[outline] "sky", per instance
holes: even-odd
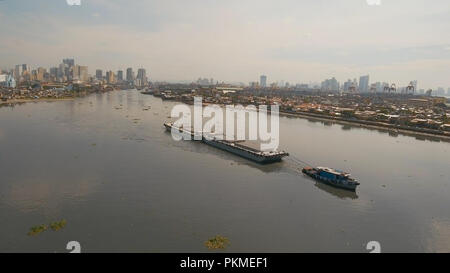
[[[152,81],[194,81],[201,76],[227,82],[243,82],[258,81],[261,74],[267,75],[269,82],[284,81],[292,84],[301,83],[320,82],[327,78],[335,77],[341,82],[369,74],[370,82],[383,81],[405,86],[412,80],[418,80],[418,88],[450,87],[450,0],[226,0],[81,0],[81,5],[68,5],[66,0],[0,0],[0,68],[9,68],[21,63],[46,67],[57,66],[65,57],[74,57],[77,64],[89,66],[89,73],[94,74],[96,68],[114,70],[145,67]]]

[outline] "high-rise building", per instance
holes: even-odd
[[[13,76],[12,75],[8,75],[7,77],[5,86],[8,88],[15,88],[16,86],[16,82]]]
[[[132,83],[134,82],[134,76],[132,68],[127,68],[126,73],[126,80],[127,82]]]
[[[326,91],[339,91],[339,83],[334,77],[331,79],[327,79],[321,83],[321,90]]]
[[[89,78],[88,71],[88,66],[79,66],[79,77],[80,81],[85,82],[87,82]]]
[[[96,79],[101,80],[103,79],[103,71],[101,69],[97,69],[96,72]]]
[[[74,65],[72,68],[72,74],[73,80],[78,80],[82,82],[87,82],[88,80],[88,67],[86,66]]]
[[[73,65],[75,66],[71,67],[71,79],[76,80],[74,81],[79,80],[80,80],[80,74],[79,72],[80,70],[78,65]]]
[[[67,65],[63,63],[61,63],[58,67],[57,77],[58,81],[63,82],[67,80],[66,71],[66,69]]]
[[[107,83],[112,84],[113,84],[117,81],[115,81],[115,76],[113,72],[111,71],[107,71],[106,73],[106,77]]]
[[[117,81],[122,82],[123,80],[123,71],[122,70],[118,70],[117,73]]]
[[[46,69],[41,67],[40,66],[37,70],[36,76],[36,80],[42,82],[45,80]]]
[[[22,77],[23,71],[23,65],[16,65],[15,68],[14,73],[14,77],[17,82],[21,82],[20,81]]]
[[[142,68],[140,69],[138,69],[138,73],[136,79],[136,85],[140,87],[147,85],[147,83],[146,70]]]
[[[74,59],[63,59],[63,63],[67,65],[69,67],[71,67],[75,65],[75,63]]]
[[[267,87],[267,76],[263,75],[261,75],[260,78],[260,86],[264,88],[265,87]]]
[[[414,80],[409,83],[414,87],[415,92],[416,91],[418,90],[418,85],[416,84],[418,84],[417,80]]]
[[[58,68],[56,67],[51,67],[49,70],[49,72],[50,76],[54,79],[56,79],[58,72]]]
[[[350,79],[348,79],[345,83],[344,81],[343,87],[343,91],[349,91],[351,88],[353,84],[352,80]]]
[[[359,82],[359,92],[363,93],[367,93],[369,90],[369,75],[365,75],[367,76],[361,76]]]
[[[26,64],[22,64],[22,71],[25,72],[30,72],[30,66]]]

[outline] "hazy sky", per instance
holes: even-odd
[[[0,0],[0,67],[6,68],[20,63],[48,67],[56,65],[65,57],[74,57],[78,64],[89,65],[89,74],[94,74],[96,68],[113,70],[143,67],[147,69],[151,80],[193,80],[204,77],[227,81],[257,81],[260,74],[267,74],[269,82],[284,80],[293,83],[318,81],[335,76],[340,82],[366,74],[370,74],[370,82],[383,81],[395,82],[399,86],[405,85],[411,80],[418,80],[420,88],[450,87],[450,0],[381,0],[381,5],[369,5],[367,0],[169,0],[158,1],[142,0],[81,0],[81,6],[68,6],[65,0]]]

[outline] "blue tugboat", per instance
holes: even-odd
[[[350,177],[350,174],[336,170],[331,168],[323,167],[318,167],[314,168],[310,167],[306,167],[301,171],[305,174],[319,181],[330,185],[335,187],[344,189],[352,191],[355,191],[357,186],[361,184],[358,181]]]

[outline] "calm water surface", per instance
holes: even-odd
[[[205,240],[218,234],[228,237],[232,245],[225,251],[236,252],[366,252],[365,245],[370,241],[380,241],[383,252],[427,252],[450,251],[450,143],[429,140],[407,136],[392,136],[384,132],[294,118],[280,117],[281,148],[313,164],[334,167],[351,172],[362,184],[354,194],[317,183],[299,173],[299,166],[288,160],[271,165],[262,166],[200,143],[175,142],[162,126],[175,102],[168,102],[133,91],[116,91],[74,100],[46,103],[33,103],[0,108],[0,252],[66,252],[67,241],[78,240],[84,252],[192,252],[207,251],[203,244]],[[61,219],[67,219],[67,227],[57,232],[47,231],[33,237],[27,236],[30,227]]]

